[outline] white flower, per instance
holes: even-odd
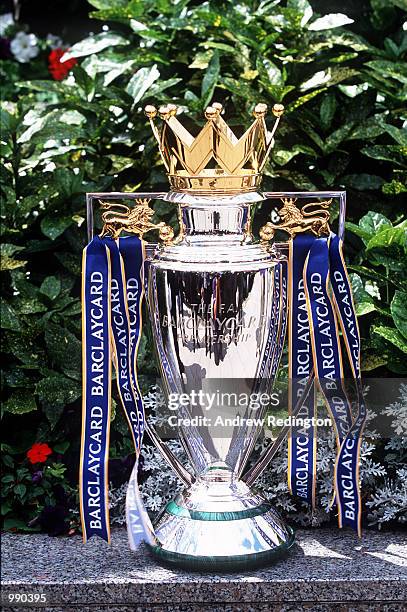
[[[46,37],[46,42],[48,46],[52,49],[60,48],[63,46],[63,42],[61,38],[59,36],[49,33],[48,33]]]
[[[23,32],[18,32],[17,34],[10,44],[10,48],[17,61],[21,63],[27,63],[31,59],[37,56],[39,52],[39,49],[37,45],[37,37],[33,34],[27,34]]]
[[[13,16],[11,12],[7,13],[0,16],[0,36],[3,36],[8,28],[14,24]]]

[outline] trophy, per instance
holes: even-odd
[[[265,243],[255,244],[251,232],[251,208],[265,198],[259,191],[262,170],[274,142],[273,136],[284,108],[280,105],[274,105],[275,124],[271,134],[265,124],[266,105],[258,104],[254,109],[254,124],[238,139],[223,120],[221,105],[215,103],[205,111],[207,122],[195,139],[176,118],[176,106],[145,107],[169,177],[171,191],[163,198],[179,208],[180,234],[175,238],[172,229],[164,225],[158,229],[165,246],[147,251],[146,271],[147,303],[166,396],[178,397],[209,397],[238,389],[240,398],[245,393],[250,397],[270,391],[281,355],[285,330],[286,300],[282,286],[285,277],[286,255]],[[257,424],[265,414],[266,407],[251,407],[249,400],[244,407],[229,402],[227,408],[220,402],[204,420],[205,405],[184,402],[177,413],[180,418],[180,438],[193,470],[191,475],[172,458],[170,462],[187,487],[160,514],[154,526],[156,542],[150,549],[162,560],[189,568],[212,569],[250,567],[270,562],[294,543],[293,532],[268,502],[245,482],[244,470],[261,429]],[[223,411],[236,425],[216,430],[213,424],[216,415]],[[157,113],[163,122],[161,132],[156,128]]]
[[[239,139],[222,118],[222,105],[214,103],[205,110],[206,124],[194,138],[177,118],[177,106],[145,107],[172,189],[167,193],[132,193],[88,194],[88,226],[93,227],[93,201],[97,197],[101,203],[103,227],[101,237],[117,240],[123,231],[141,237],[151,229],[158,230],[161,244],[145,244],[143,270],[145,291],[155,347],[170,419],[175,423],[190,469],[181,463],[147,420],[145,430],[184,485],[184,489],[162,509],[153,526],[143,508],[137,484],[137,462],[130,479],[127,500],[127,518],[130,546],[135,549],[134,515],[150,526],[147,547],[163,562],[188,569],[211,570],[243,569],[268,564],[287,552],[294,542],[294,530],[287,526],[268,500],[253,488],[254,482],[267,466],[288,432],[286,427],[253,465],[248,464],[271,404],[257,399],[271,397],[288,324],[289,256],[287,244],[274,242],[275,231],[282,228],[292,238],[297,235],[321,237],[330,234],[327,209],[331,201],[308,203],[300,211],[289,194],[263,194],[260,189],[263,168],[274,143],[274,135],[284,109],[278,103],[271,109],[276,120],[270,132],[265,124],[266,105],[258,104],[253,111],[254,122]],[[253,238],[251,227],[254,205],[270,197],[279,197],[284,204],[279,213],[280,224],[267,223],[260,229],[260,241]],[[179,233],[164,222],[153,223],[154,210],[148,205],[152,199],[161,199],[178,207]],[[313,384],[313,372],[311,367],[302,397],[291,409],[291,414],[297,414]],[[344,192],[318,193],[313,195],[340,196],[340,234],[343,234]],[[120,204],[116,200],[133,200],[134,206]],[[104,196],[117,202],[104,202]],[[329,239],[323,238],[326,249]]]

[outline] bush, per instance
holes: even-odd
[[[73,61],[65,68],[58,62],[62,53],[49,54],[52,41],[36,40],[30,60],[24,61],[17,44],[10,44],[22,27],[11,24],[2,29],[2,47],[7,57],[2,63],[2,76],[9,80],[2,101],[2,286],[3,376],[5,449],[5,477],[10,485],[2,511],[8,528],[26,526],[48,505],[57,506],[54,480],[63,485],[68,505],[74,502],[80,432],[81,371],[79,282],[81,253],[86,241],[84,194],[89,191],[166,189],[166,179],[150,129],[141,110],[146,103],[176,102],[202,124],[204,109],[212,99],[222,101],[236,125],[245,125],[256,102],[284,102],[286,113],[264,183],[266,190],[347,188],[349,196],[347,243],[364,345],[364,371],[384,376],[406,373],[406,253],[405,224],[401,202],[406,193],[407,139],[403,126],[407,88],[405,8],[404,1],[372,0],[352,7],[354,22],[341,13],[341,3],[333,2],[332,14],[317,15],[307,0],[172,2],[168,0],[90,0],[94,16],[109,27],[74,44],[67,53]],[[51,494],[31,490],[33,473],[39,467],[27,465],[26,452],[34,442],[47,442],[54,452],[45,465],[64,465],[67,473],[52,467]],[[114,420],[111,455],[120,459],[132,451],[125,422],[118,410]],[[139,365],[146,388],[155,371],[147,338],[144,334]],[[163,204],[157,212],[166,220],[174,215],[172,207]],[[30,469],[31,485],[26,473],[18,475],[17,469]],[[323,11],[324,3],[314,2],[314,10]]]

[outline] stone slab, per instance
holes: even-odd
[[[136,553],[129,551],[126,531],[113,529],[111,546],[95,537],[84,546],[79,536],[54,538],[43,535],[4,534],[2,538],[2,592],[3,610],[37,609],[42,607],[53,612],[74,610],[83,612],[101,610],[126,612],[132,610],[144,612],[166,610],[176,612],[206,610],[227,612],[277,610],[283,612],[302,609],[326,612],[334,606],[339,610],[361,610],[389,612],[407,609],[407,533],[366,531],[361,541],[351,531],[332,529],[298,530],[296,544],[285,559],[268,568],[249,572],[217,574],[191,573],[162,566],[142,548]],[[37,601],[40,595],[45,601]]]

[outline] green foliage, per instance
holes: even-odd
[[[165,189],[166,181],[155,143],[141,108],[146,104],[176,103],[189,113],[191,122],[202,125],[204,107],[212,100],[222,101],[235,127],[245,126],[256,103],[284,102],[286,111],[264,182],[265,190],[347,188],[349,229],[346,252],[352,263],[365,352],[365,370],[381,367],[380,373],[401,372],[406,342],[405,230],[401,202],[406,189],[407,162],[405,133],[407,80],[405,64],[407,33],[400,27],[405,19],[403,2],[367,0],[347,18],[339,1],[330,15],[317,14],[315,3],[304,0],[255,0],[193,2],[186,0],[91,0],[92,17],[108,23],[110,29],[77,42],[64,57],[80,58],[70,75],[63,81],[51,81],[44,60],[34,60],[28,65],[5,59],[0,70],[8,81],[1,106],[2,269],[1,273],[2,305],[4,422],[11,442],[24,451],[36,440],[47,440],[51,445],[71,441],[66,463],[77,462],[80,424],[80,255],[86,241],[84,194],[89,191]],[[147,384],[155,372],[147,335],[141,344],[140,365],[142,378]],[[114,417],[113,455],[127,448],[127,433],[121,417]],[[168,207],[164,212],[165,221],[175,214]]]
[[[380,213],[370,212],[361,218],[358,225],[347,223],[348,229],[360,237],[365,247],[359,252],[355,264],[349,267],[356,272],[351,275],[358,316],[369,315],[369,323],[365,326],[364,321],[359,320],[365,330],[369,329],[369,336],[365,339],[362,368],[365,372],[384,365],[391,371],[397,374],[407,374],[407,280],[407,220],[393,226],[390,220]]]

